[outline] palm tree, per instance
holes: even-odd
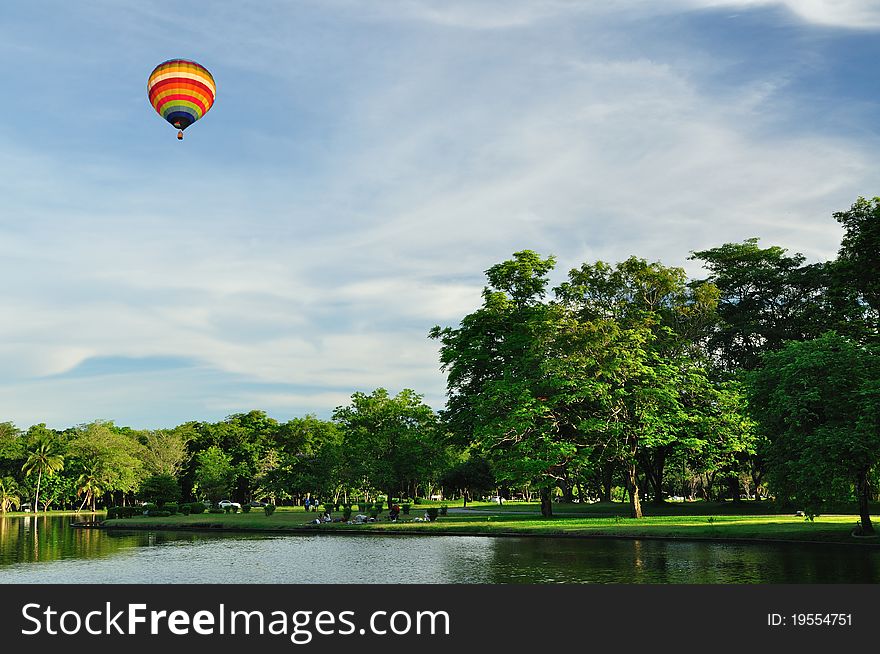
[[[5,513],[13,507],[20,506],[21,501],[15,481],[9,477],[0,478],[0,512]]]
[[[34,443],[32,447],[27,453],[28,457],[21,470],[28,476],[36,471],[38,475],[34,505],[35,512],[39,502],[39,492],[41,480],[44,473],[50,475],[58,471],[63,470],[64,461],[63,456],[58,452],[58,448],[55,442],[45,439],[40,439]]]
[[[79,509],[80,512],[87,502],[90,504],[94,514],[95,510],[95,500],[103,494],[103,489],[100,481],[93,471],[87,471],[79,476],[77,480],[77,496],[83,495],[83,501]]]

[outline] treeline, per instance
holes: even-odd
[[[684,270],[634,257],[615,265],[595,261],[569,271],[566,282],[548,290],[554,259],[525,250],[488,270],[482,306],[454,327],[436,328],[430,334],[441,342],[441,363],[448,376],[448,400],[443,419],[460,444],[488,457],[499,479],[511,484],[530,483],[540,488],[543,514],[551,515],[553,491],[598,485],[605,500],[617,475],[622,475],[633,517],[641,517],[641,497],[646,488],[662,502],[670,470],[685,479],[700,479],[707,497],[717,496],[719,483],[731,499],[768,488],[782,504],[793,503],[813,514],[830,501],[858,499],[864,531],[872,530],[866,502],[876,490],[877,461],[880,456],[880,372],[877,353],[880,291],[880,198],[860,199],[848,210],[834,215],[845,231],[837,259],[808,265],[803,256],[775,246],[762,248],[756,239],[691,253],[709,272],[704,279],[687,280]]]
[[[95,422],[60,431],[38,424],[22,432],[10,423],[0,424],[0,505],[4,511],[28,501],[42,510],[53,508],[95,509],[99,505],[123,506],[136,501],[165,502],[232,499],[240,501],[269,500],[274,504],[300,503],[307,497],[334,501],[375,497],[381,491],[388,495],[416,497],[430,495],[445,473],[455,468],[457,455],[442,444],[437,414],[409,389],[392,396],[382,388],[369,394],[355,393],[347,406],[338,408],[331,420],[323,420],[311,415],[281,423],[259,411],[232,415],[217,423],[189,422],[169,430],[136,430],[106,422]]]
[[[429,335],[440,342],[441,367],[447,374],[448,404],[437,414],[414,391],[357,393],[327,421],[310,416],[280,423],[258,410],[213,423],[190,422],[170,430],[139,431],[100,422],[57,432],[39,424],[23,432],[8,423],[0,426],[0,502],[11,505],[26,497],[46,506],[92,505],[145,499],[159,487],[177,489],[183,499],[300,501],[309,495],[325,499],[423,497],[437,492],[468,498],[494,492],[540,497],[544,515],[552,515],[552,500],[625,499],[638,518],[645,495],[658,502],[670,495],[713,500],[774,496],[778,503],[817,513],[830,502],[859,502],[863,530],[871,531],[868,500],[877,494],[880,451],[880,368],[877,348],[880,307],[880,198],[858,200],[850,209],[833,215],[845,230],[838,256],[832,261],[808,264],[804,256],[753,239],[690,253],[707,271],[703,279],[688,279],[683,269],[635,257],[613,265],[598,260],[569,271],[565,282],[549,288],[555,260],[526,249],[488,270],[482,305],[453,327],[435,327]]]

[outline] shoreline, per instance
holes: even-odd
[[[650,540],[680,542],[708,542],[720,544],[771,544],[806,545],[874,547],[880,546],[880,536],[848,540],[812,540],[777,538],[719,537],[658,535],[647,534],[597,533],[580,532],[566,533],[539,533],[511,530],[484,532],[454,529],[443,529],[381,528],[355,528],[310,526],[245,528],[219,524],[186,525],[152,524],[139,523],[128,525],[112,525],[88,526],[107,531],[169,531],[199,533],[278,534],[301,536],[326,535],[353,536],[461,536],[495,538],[603,539],[626,540]]]

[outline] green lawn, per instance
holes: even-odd
[[[433,523],[413,521],[423,511],[413,512],[395,524],[386,520],[360,525],[350,525],[342,523],[310,524],[316,514],[292,510],[279,510],[267,518],[262,511],[234,514],[205,514],[159,518],[141,517],[106,521],[106,526],[115,528],[264,530],[307,533],[316,532],[374,532],[386,533],[511,535],[651,537],[656,538],[742,539],[868,543],[877,541],[857,540],[849,535],[857,519],[851,515],[826,515],[818,517],[812,522],[792,515],[726,515],[719,512],[711,516],[679,513],[671,515],[651,515],[639,520],[616,516],[611,517],[566,515],[567,511],[559,511],[557,516],[547,519],[532,515],[499,511],[497,505],[494,511],[479,508],[473,511],[451,513]]]

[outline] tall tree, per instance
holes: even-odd
[[[197,488],[200,494],[205,497],[213,504],[219,502],[229,491],[233,486],[236,475],[235,468],[232,463],[231,457],[216,446],[212,446],[196,456],[197,467],[195,476]]]
[[[834,217],[845,229],[839,252],[837,269],[841,283],[840,288],[856,293],[856,302],[864,309],[861,316],[865,329],[865,335],[876,343],[880,326],[880,252],[880,196],[870,200],[860,197],[847,211],[834,213]]]
[[[828,501],[854,495],[858,502],[862,528],[865,533],[874,533],[868,506],[870,473],[880,462],[880,356],[865,347],[830,332],[814,340],[789,343],[779,351],[767,353],[763,358],[763,367],[752,373],[749,378],[751,404],[756,418],[769,442],[769,478],[778,497],[798,501],[807,510],[818,513]]]
[[[720,369],[729,372],[754,369],[759,365],[763,352],[779,349],[787,340],[802,340],[817,336],[828,329],[828,314],[822,307],[822,301],[829,282],[829,270],[822,264],[805,265],[805,257],[799,253],[789,255],[785,249],[777,246],[761,248],[756,237],[740,243],[728,243],[716,248],[693,252],[690,258],[700,260],[710,273],[707,279],[695,283],[709,282],[720,290],[717,312],[719,320],[707,339],[707,349]]]
[[[37,481],[33,508],[35,512],[39,504],[40,486],[44,475],[51,475],[62,470],[64,466],[64,457],[56,435],[43,424],[32,426],[28,431],[29,443],[26,453],[27,457],[22,469],[26,476],[37,473]]]
[[[350,405],[338,407],[332,416],[343,434],[343,448],[353,474],[370,486],[385,493],[389,502],[402,491],[420,481],[429,481],[434,477],[439,457],[443,455],[443,446],[439,439],[436,415],[431,407],[425,404],[422,396],[407,388],[392,397],[385,388],[379,388],[368,394],[360,392],[352,394]]]
[[[138,455],[142,450],[135,431],[117,428],[112,422],[96,421],[77,427],[73,433],[73,438],[68,445],[71,458],[79,465],[80,472],[84,481],[88,480],[92,489],[100,489],[100,494],[117,492],[130,493],[136,489],[145,475],[141,459]],[[90,499],[97,497],[93,492],[89,494]]]

